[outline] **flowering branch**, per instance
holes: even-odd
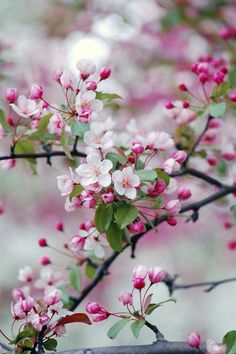
[[[24,159],[31,158],[36,159],[41,158],[45,158],[47,159],[56,156],[66,156],[65,152],[63,151],[51,151],[47,152],[37,153],[27,154],[29,153],[16,154],[12,153],[9,155],[4,156],[0,156],[0,161],[4,160],[15,159]],[[73,156],[80,157],[86,157],[86,154],[80,152],[73,148],[71,152],[69,153]]]

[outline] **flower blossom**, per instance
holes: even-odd
[[[82,186],[88,186],[92,184],[97,183],[101,186],[103,187],[107,187],[110,185],[111,181],[111,177],[109,173],[110,170],[112,169],[113,165],[111,161],[107,159],[101,160],[100,155],[96,153],[92,153],[87,156],[87,163],[82,164],[75,170],[77,174],[81,177],[81,182]]]
[[[208,339],[206,343],[207,353],[210,354],[225,354],[226,352],[226,346],[218,343],[214,340],[212,339]]]
[[[113,145],[113,131],[108,131],[103,134],[104,133],[101,134],[91,127],[90,131],[87,131],[84,135],[84,142],[88,145],[94,149],[102,149],[103,151],[106,150],[110,149]]]
[[[62,133],[62,129],[65,127],[65,123],[64,123],[63,119],[59,113],[54,113],[50,119],[49,121],[48,128],[49,133],[54,134],[59,137],[60,137]]]
[[[136,187],[139,186],[140,182],[140,178],[136,175],[135,175],[133,170],[131,166],[127,167],[124,167],[122,171],[118,170],[112,173],[112,179],[114,183],[114,187],[116,191],[119,195],[123,195],[130,199],[135,199],[137,192]]]
[[[16,104],[11,104],[11,106],[16,113],[20,116],[26,118],[27,118],[38,113],[39,113],[39,109],[35,101],[31,99],[27,99],[26,96],[22,95],[20,96],[19,96],[16,102]]]
[[[34,273],[33,272],[32,268],[30,266],[26,266],[24,267],[20,269],[19,268],[18,277],[17,279],[22,282],[31,282],[33,278]]]
[[[104,246],[108,246],[108,243],[105,237],[99,233],[97,229],[95,227],[91,227],[87,230],[82,230],[84,229],[79,230],[78,236],[79,236],[86,239],[85,240],[83,248],[84,251],[91,252],[98,258],[104,258],[105,255]]]
[[[74,173],[71,167],[69,167],[70,175],[64,175],[58,176],[56,177],[57,181],[57,186],[60,191],[61,191],[61,196],[65,196],[70,194],[73,190],[74,184],[80,183],[79,182],[79,177],[76,175]]]
[[[170,149],[174,146],[174,142],[170,135],[168,133],[161,131],[163,132],[152,132],[148,133],[147,137],[141,139],[144,146],[147,146],[147,148],[152,149],[160,150],[161,151],[165,151]]]
[[[92,60],[88,59],[80,59],[76,64],[76,66],[79,72],[80,72],[80,76],[82,80],[86,80],[88,77],[96,72],[96,66],[94,62]]]
[[[101,112],[103,108],[103,104],[101,100],[96,99],[96,93],[93,91],[88,91],[84,93],[79,93],[76,98],[76,110],[78,114],[78,120],[84,123],[89,123],[89,122],[97,117],[97,113]]]

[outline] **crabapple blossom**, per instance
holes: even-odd
[[[179,150],[175,152],[172,156],[172,158],[173,158],[180,164],[184,163],[187,157],[187,153],[186,152],[182,150]]]
[[[52,287],[47,287],[45,290],[43,300],[46,305],[49,306],[53,305],[59,302],[62,298],[62,293],[59,289]]]
[[[181,204],[179,200],[177,199],[175,200],[171,200],[166,203],[165,207],[166,211],[172,214],[178,214],[181,209]]]
[[[0,161],[0,165],[2,169],[7,170],[11,169],[15,166],[16,162],[16,160],[14,159],[10,159],[6,160]]]
[[[161,131],[163,132],[152,132],[147,135],[146,139],[143,139],[144,143],[147,147],[149,149],[154,149],[162,151],[165,151],[170,149],[174,146],[174,142],[170,135],[168,133]]]
[[[78,254],[84,247],[85,242],[85,238],[80,236],[74,236],[71,241],[70,244],[70,249],[76,254]]]
[[[61,136],[62,132],[62,130],[65,126],[65,124],[62,117],[59,113],[54,113],[51,117],[49,121],[48,128],[49,133],[53,134],[59,137]]]
[[[171,226],[176,226],[177,222],[177,219],[175,217],[169,216],[166,220],[167,223]]]
[[[75,170],[77,174],[81,177],[81,182],[82,186],[88,186],[92,184],[98,183],[100,186],[104,187],[108,187],[111,183],[111,177],[109,173],[113,166],[111,161],[107,159],[101,160],[101,157],[96,153],[92,153],[87,156],[87,163],[82,164]]]
[[[33,280],[34,274],[34,273],[31,267],[30,266],[26,266],[24,267],[20,269],[19,268],[18,277],[17,279],[22,282],[31,282]]]
[[[163,168],[166,173],[171,174],[171,173],[179,171],[180,167],[180,165],[174,158],[170,158],[166,160],[163,165]]]
[[[148,271],[148,276],[151,283],[156,283],[160,282],[164,279],[166,275],[166,272],[163,268],[159,267],[151,267]]]
[[[7,102],[11,104],[11,103],[15,103],[18,97],[18,92],[17,88],[8,88],[5,93],[5,98]]]
[[[107,319],[110,315],[104,308],[100,308],[102,309],[97,313],[92,315],[93,319],[93,322],[99,322]]]
[[[133,170],[131,166],[127,167],[124,167],[122,171],[118,170],[114,172],[113,171],[112,178],[116,192],[120,195],[124,195],[125,196],[129,199],[135,199],[137,194],[136,186],[137,187],[138,187],[140,183],[140,178],[136,175],[135,175]]]
[[[40,272],[40,277],[36,280],[34,284],[36,288],[42,289],[49,286],[59,286],[63,281],[64,280],[63,275],[62,273],[53,269],[49,267],[43,267]]]
[[[14,288],[12,291],[11,296],[12,294],[12,297],[14,300],[16,302],[22,298],[23,299],[25,298],[25,294],[23,290],[19,288]]]
[[[38,241],[39,246],[42,247],[47,247],[48,246],[47,241],[45,238],[40,238]]]
[[[114,144],[113,137],[113,131],[108,131],[104,133],[100,134],[91,126],[90,131],[87,131],[84,135],[84,142],[88,145],[94,149],[101,149],[104,151],[110,149],[113,145]]]
[[[47,314],[43,312],[42,313],[38,313],[32,314],[28,317],[28,320],[37,331],[41,331],[43,326],[47,324],[50,320]]]
[[[212,339],[208,339],[206,342],[207,353],[210,354],[225,354],[226,352],[226,346],[218,343],[216,341]]]
[[[104,246],[108,246],[108,242],[107,241],[104,237],[105,236],[101,235],[95,227],[91,227],[87,230],[79,230],[78,236],[85,238],[84,247],[83,246],[84,251],[91,252],[98,258],[104,258],[105,255]]]
[[[29,98],[33,100],[41,98],[43,94],[43,90],[41,86],[42,85],[40,85],[36,83],[31,85],[29,94]]]
[[[20,95],[17,99],[16,104],[14,103],[10,104],[13,109],[20,117],[27,118],[31,116],[35,115],[39,113],[39,109],[35,101],[31,99],[27,99],[26,96],[22,95]]]
[[[137,222],[133,222],[133,223],[128,225],[128,227],[129,231],[135,233],[139,233],[144,232],[145,229],[143,223],[140,221],[135,221]]]
[[[112,188],[108,188],[108,190],[106,192],[102,193],[102,195],[101,196],[104,203],[111,203],[113,202],[115,198],[113,189]]]
[[[133,303],[133,296],[131,292],[123,291],[122,291],[119,297],[119,301],[121,301],[123,305],[132,305]]]
[[[58,188],[61,192],[61,196],[65,196],[70,194],[73,190],[74,184],[79,183],[79,178],[73,171],[71,167],[69,167],[69,169],[70,175],[64,175],[58,176],[56,177],[57,181],[57,186]]]
[[[96,118],[98,113],[102,111],[103,108],[103,104],[101,100],[96,99],[96,93],[93,91],[88,91],[83,93],[79,93],[76,97],[76,105],[75,107],[78,115],[78,119],[79,121],[84,123],[88,123]]]
[[[101,306],[98,303],[94,302],[89,302],[86,306],[86,311],[91,314],[95,314],[99,312],[101,310]]]
[[[201,338],[199,334],[195,332],[193,332],[188,336],[187,341],[188,345],[194,348],[199,348],[199,347],[201,343]]]
[[[107,67],[103,67],[100,72],[100,79],[103,80],[104,80],[110,77],[111,73],[111,68]]]
[[[141,265],[140,265],[133,269],[133,284],[134,288],[139,289],[143,289],[141,288],[145,287],[145,281],[144,281],[148,273],[148,272],[147,268]]]
[[[70,70],[66,69],[61,73],[60,78],[60,83],[62,87],[66,90],[70,89],[73,90],[73,75]]]
[[[143,153],[144,152],[144,148],[142,144],[138,142],[134,142],[131,148],[131,151],[138,155]]]
[[[96,66],[94,62],[92,60],[88,59],[80,59],[76,64],[76,66],[77,68],[80,73],[80,77],[82,80],[86,80],[88,77],[96,72]]]

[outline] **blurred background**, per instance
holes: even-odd
[[[6,108],[3,97],[6,87],[17,87],[24,92],[32,82],[40,82],[44,87],[49,101],[60,102],[60,93],[52,78],[52,71],[67,64],[73,71],[76,62],[81,58],[93,58],[98,66],[111,65],[113,74],[105,85],[106,91],[119,93],[124,99],[119,111],[109,111],[110,115],[116,119],[118,130],[130,121],[146,131],[164,129],[171,133],[174,128],[163,111],[163,102],[179,97],[175,86],[189,77],[189,65],[201,55],[216,53],[234,62],[235,47],[229,42],[222,40],[219,34],[223,27],[233,25],[236,14],[236,1],[177,0],[40,0],[0,0],[0,79],[1,107]],[[39,161],[38,174],[33,176],[29,167],[22,161],[18,161],[12,170],[0,169],[0,198],[5,210],[0,217],[0,240],[1,258],[0,287],[0,328],[9,334],[11,289],[16,286],[18,270],[26,264],[38,269],[38,260],[43,251],[37,245],[38,238],[44,236],[56,245],[64,244],[66,236],[55,230],[55,222],[60,219],[65,223],[68,236],[75,234],[80,223],[88,220],[89,216],[80,210],[73,213],[66,213],[62,200],[56,186],[56,176],[65,173],[67,162],[64,158],[55,157],[51,168],[45,161]],[[122,308],[117,299],[121,290],[129,290],[131,283],[132,268],[138,264],[163,266],[172,274],[179,274],[179,283],[198,282],[236,276],[236,251],[230,251],[226,246],[228,240],[235,238],[235,227],[225,231],[222,223],[230,218],[221,204],[214,204],[200,211],[200,220],[195,224],[180,221],[177,227],[161,225],[157,234],[152,232],[137,245],[136,259],[130,259],[127,251],[112,266],[110,275],[89,295],[88,300],[96,300],[109,309]],[[200,288],[175,292],[177,303],[167,304],[153,315],[152,322],[156,324],[169,340],[184,340],[190,331],[197,331],[208,337],[220,340],[227,331],[235,328],[236,318],[235,296],[236,282],[220,286],[208,294]],[[132,334],[128,331],[113,341],[106,337],[106,332],[113,323],[112,319],[100,324],[95,324],[96,336],[93,328],[71,325],[66,337],[59,340],[60,348],[75,348],[133,343],[151,343],[154,338],[147,328],[143,330],[138,340],[133,339]],[[191,185],[194,200],[210,193],[212,189],[195,180]],[[64,258],[48,251],[59,271],[63,267]],[[163,284],[155,298],[162,300],[169,295]],[[8,153],[9,142],[0,141],[0,155]],[[207,166],[201,161],[200,169],[206,170]],[[82,304],[79,310],[85,310]]]

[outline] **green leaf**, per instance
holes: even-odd
[[[58,289],[60,289],[62,293],[62,301],[65,306],[69,305],[71,302],[70,296],[69,296],[67,288],[67,284],[63,284],[59,286],[58,285]]]
[[[225,176],[226,175],[228,170],[228,166],[225,160],[220,160],[216,167],[217,171],[221,176]]]
[[[24,347],[28,348],[32,348],[33,346],[33,341],[29,338],[25,338],[22,342],[24,346]]]
[[[128,224],[132,223],[136,218],[138,214],[138,211],[136,207],[130,204],[128,204],[124,202],[121,202],[117,207],[117,209],[115,213],[115,218],[117,222],[118,227],[121,229],[125,228]]]
[[[82,139],[84,136],[85,132],[89,131],[90,129],[90,125],[85,123],[79,122],[78,120],[74,119],[71,125],[71,132],[76,135],[80,138]]]
[[[56,340],[52,338],[48,338],[47,340],[43,342],[43,345],[46,350],[50,351],[52,351],[50,350],[55,351],[57,346],[57,342]]]
[[[161,196],[157,196],[159,197],[153,198],[150,200],[155,203],[153,204],[152,208],[154,209],[158,209],[163,205],[164,201],[164,200]]]
[[[133,334],[135,338],[138,338],[139,334],[141,330],[145,324],[145,320],[138,320],[140,321],[136,321],[131,324],[131,329]]]
[[[222,82],[220,85],[216,85],[213,89],[211,95],[212,98],[216,98],[221,96],[225,94],[226,94],[226,93],[230,87],[230,84],[226,82]]]
[[[81,279],[80,272],[80,268],[77,266],[75,265],[70,268],[69,276],[70,282],[74,289],[78,291],[79,291],[80,287],[80,277]]]
[[[223,344],[227,345],[226,346],[226,354],[236,354],[236,330],[232,330],[225,335],[223,339]]]
[[[158,177],[158,181],[160,179],[164,181],[166,184],[167,185],[169,185],[170,179],[169,175],[164,172],[164,171],[160,169],[156,169],[155,171],[156,171]]]
[[[153,170],[137,170],[133,172],[137,175],[138,175],[141,180],[143,180],[152,181],[157,179],[157,173]]]
[[[33,145],[31,141],[27,139],[22,139],[17,142],[14,149],[15,154],[34,154],[35,152],[34,146]],[[36,166],[37,162],[35,158],[25,158],[26,161],[28,161],[32,170],[33,174],[36,174]]]
[[[88,278],[91,279],[93,278],[96,272],[96,267],[95,267],[92,265],[88,263],[87,263],[85,267],[85,273]]]
[[[105,100],[110,99],[108,100],[117,99],[121,99],[123,98],[119,95],[115,93],[110,93],[96,92],[96,98],[101,100]]]
[[[71,154],[68,147],[68,138],[66,134],[64,127],[62,130],[61,138],[61,142],[63,149],[65,153],[68,158],[68,159],[73,160],[74,160],[74,159]]]
[[[118,153],[110,152],[108,153],[107,153],[105,157],[111,161],[112,161],[114,167],[116,166],[118,162],[123,165],[125,164],[127,160],[126,159],[125,157]]]
[[[211,116],[217,118],[222,118],[224,115],[226,110],[226,106],[225,102],[219,102],[221,103],[212,104],[208,107],[208,111]]]
[[[236,86],[236,67],[234,67],[230,70],[229,75],[229,80],[230,84],[234,87]]]
[[[150,315],[154,310],[158,308],[165,303],[169,302],[173,302],[176,303],[176,299],[174,298],[170,298],[170,299],[160,302],[156,304],[155,303],[151,303],[147,308],[145,312],[145,314]]]
[[[118,321],[111,327],[107,333],[107,336],[111,339],[115,339],[116,337],[119,333],[131,320],[130,318],[124,318],[126,319],[122,319]]]
[[[236,204],[235,204],[233,205],[232,205],[230,209],[232,213],[234,218],[236,219]]]
[[[37,133],[38,131],[39,135],[42,135],[46,130],[49,123],[50,119],[52,115],[52,113],[50,113],[48,114],[41,119],[40,119],[38,128]]]
[[[70,202],[74,196],[75,197],[76,197],[81,194],[81,193],[84,189],[81,185],[77,185],[75,186],[74,186],[73,190],[70,194],[69,197]]]
[[[95,225],[98,231],[102,232],[107,231],[110,225],[113,215],[113,210],[111,205],[109,204],[101,204],[96,210],[95,217],[94,219]]]
[[[121,245],[122,239],[122,231],[117,225],[115,222],[111,222],[111,223],[106,233],[107,239],[111,248],[115,251],[117,252],[121,252],[122,250],[122,243]]]
[[[6,133],[9,133],[10,132],[10,128],[7,121],[5,117],[5,114],[3,110],[1,108],[0,111],[0,124]]]

